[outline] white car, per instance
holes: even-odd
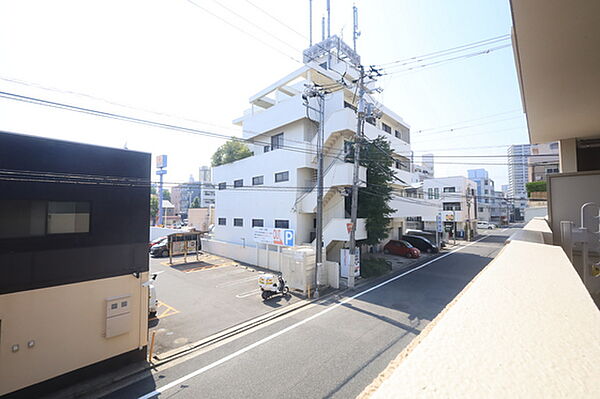
[[[486,221],[478,221],[477,224],[477,228],[482,229],[492,229],[496,228],[496,225],[493,224]]]

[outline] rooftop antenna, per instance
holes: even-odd
[[[356,44],[357,40],[361,33],[358,29],[358,11],[357,7],[353,4],[353,48],[356,53],[357,46]]]
[[[322,41],[326,40],[325,39],[325,16],[323,16],[322,19]]]
[[[313,35],[312,37],[313,32],[312,19],[313,21],[312,14],[312,0],[309,0],[309,47],[312,47],[313,41]]]
[[[331,35],[331,23],[330,25],[331,19],[331,13],[330,0],[327,0],[327,37],[328,39]]]

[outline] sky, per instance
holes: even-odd
[[[87,0],[0,0],[0,91],[239,137],[241,129],[231,123],[249,107],[247,98],[301,66],[302,50],[308,47],[308,0],[142,0]],[[409,73],[384,76],[377,82],[384,90],[376,99],[398,114],[412,127],[412,147],[417,156],[432,151],[436,156],[435,177],[467,175],[467,169],[484,167],[495,181],[497,190],[508,182],[506,157],[473,158],[473,156],[506,155],[506,145],[528,143],[512,49],[508,47],[491,53]],[[331,0],[331,31],[352,44],[352,4],[358,6],[360,35],[357,48],[364,65],[389,63],[510,33],[511,21],[508,0]],[[210,156],[225,140],[152,127],[0,98],[0,130],[46,137],[169,155],[167,182],[187,182],[190,175],[198,179],[198,166],[210,164]],[[325,0],[313,0],[313,38],[321,38],[321,17],[325,12]]]

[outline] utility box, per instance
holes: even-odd
[[[111,338],[129,332],[131,321],[131,295],[123,295],[121,296],[113,297],[105,299],[106,311],[105,338]]]

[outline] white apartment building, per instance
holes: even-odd
[[[313,111],[308,111],[301,97],[307,83],[338,89],[325,97],[324,136],[324,196],[323,237],[328,261],[338,261],[340,249],[347,245],[349,239],[350,201],[346,189],[352,186],[354,165],[343,160],[355,135],[357,120],[355,111],[357,100],[353,90],[336,84],[343,74],[348,80],[357,79],[358,73],[347,60],[359,60],[358,55],[338,38],[333,36],[324,42],[318,44],[305,51],[305,65],[262,90],[250,98],[250,107],[234,123],[243,127],[243,138],[249,140],[253,156],[213,168],[213,181],[217,187],[216,196],[217,200],[214,239],[222,242],[253,247],[253,227],[287,228],[295,230],[295,244],[313,244],[316,231],[316,212],[317,198],[316,187],[317,159],[315,154],[318,115]],[[412,181],[409,157],[411,153],[409,126],[395,113],[383,106],[379,106],[383,116],[373,124],[365,123],[364,133],[367,139],[374,139],[381,135],[387,137],[394,153],[397,182],[396,188],[400,189]],[[365,220],[358,219],[356,239],[366,239]],[[359,177],[362,182],[366,181],[366,169],[360,166]],[[394,220],[394,229],[402,225],[402,220]]]
[[[531,150],[531,144],[523,144],[521,145],[512,145],[507,149],[508,161],[508,168],[509,188],[508,193],[509,199],[512,199],[514,207],[520,209],[521,213],[527,206],[527,194],[525,185],[528,181],[528,161]]]

